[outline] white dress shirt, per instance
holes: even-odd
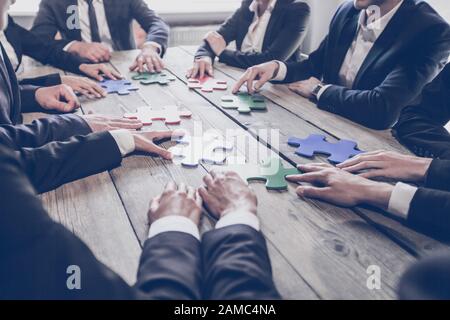
[[[383,32],[391,20],[395,15],[401,6],[404,0],[402,0],[394,8],[379,19],[374,20],[367,24],[368,17],[365,9],[361,13],[359,19],[359,24],[358,31],[352,44],[347,52],[346,56],[339,72],[339,84],[348,88],[352,88],[357,75],[375,42]],[[277,76],[273,79],[280,82],[285,79],[287,72],[286,64],[279,62],[280,67]],[[316,99],[320,100],[320,96],[332,85],[325,85],[319,92]]]
[[[93,5],[95,10],[99,32],[102,44],[108,47],[110,51],[114,51],[114,42],[113,42],[107,19],[103,0],[93,0]],[[88,3],[84,0],[78,0],[78,9],[79,19],[81,31],[81,37],[83,42],[91,43],[92,41],[90,25],[89,14],[89,7]],[[156,46],[161,53],[161,45],[155,42],[146,42],[144,46],[149,45]],[[70,47],[75,41],[71,41],[63,50],[68,51]]]
[[[401,182],[396,184],[392,193],[389,201],[388,212],[396,216],[406,220],[409,212],[411,203],[418,189],[418,188]]]
[[[266,32],[271,18],[272,12],[278,0],[271,0],[269,3],[267,8],[261,16],[258,15],[258,2],[254,0],[250,5],[249,10],[254,13],[253,21],[249,28],[245,38],[244,39],[241,48],[241,52],[256,53],[261,53]]]

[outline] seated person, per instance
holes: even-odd
[[[235,67],[246,68],[265,62],[273,60],[290,61],[296,61],[299,54],[299,49],[305,36],[310,14],[309,6],[304,2],[296,0],[243,0],[240,8],[221,26],[217,32],[211,32],[206,35],[204,42],[195,55],[194,67],[186,75],[193,78],[198,77],[202,78],[206,73],[213,77],[213,70],[212,65],[217,55],[219,61]],[[232,41],[236,41],[237,50],[226,50],[227,45]]]
[[[162,58],[168,45],[169,27],[155,12],[150,9],[144,0],[42,0],[32,30],[38,36],[48,40],[53,40],[58,33],[62,36],[61,45],[65,50],[95,63],[110,61],[112,50],[131,50],[136,48],[132,25],[133,20],[136,20],[147,33],[147,38],[140,53],[129,70],[143,72],[147,70],[151,72],[159,72],[165,67]],[[72,12],[70,8],[75,8]]]
[[[448,256],[439,255],[433,257],[424,259],[409,269],[403,276],[399,285],[399,298],[405,300],[450,300],[450,257]]]
[[[0,33],[0,40],[12,65],[12,68],[20,75],[20,67],[23,55],[29,56],[43,64],[49,64],[60,69],[77,74],[83,74],[99,81],[103,80],[103,75],[111,79],[116,79],[122,77],[117,72],[101,64],[89,64],[85,63],[75,55],[66,52],[56,46],[56,41],[44,41],[29,31],[16,24],[12,18],[8,16],[8,25],[5,31]],[[55,74],[29,79],[22,79],[19,84],[27,84],[39,86],[53,86],[61,84],[65,84],[71,87],[75,91],[79,93],[98,98],[105,96],[105,91],[98,84],[86,78],[65,75]]]
[[[418,156],[445,159],[450,159],[450,135],[448,130],[444,127],[450,120],[450,65],[447,65],[437,78],[425,88],[421,102],[417,105],[410,106],[404,109],[401,114],[398,122],[393,131],[396,138]]]
[[[299,165],[298,167],[304,174],[289,176],[288,180],[295,182],[312,184],[311,186],[303,185],[296,188],[299,196],[318,199],[338,205],[351,207],[364,204],[372,205],[388,212],[411,225],[437,234],[447,234],[450,230],[450,161],[403,155],[392,152],[376,151],[359,155],[339,165],[335,168],[327,164],[321,164]],[[369,180],[375,178],[386,178],[401,181],[395,185]],[[402,182],[412,182],[420,184],[419,188]]]
[[[245,82],[250,93],[260,89],[266,81],[273,80],[291,84],[288,88],[309,99],[315,100],[320,109],[342,116],[370,128],[381,130],[390,128],[395,124],[402,109],[418,100],[425,85],[432,81],[443,67],[450,53],[450,26],[426,2],[413,0],[355,0],[344,2],[338,9],[330,25],[329,33],[318,48],[305,61],[286,64],[277,60],[249,68],[233,88],[235,94]]]
[[[21,160],[10,150],[0,145],[0,193],[2,208],[0,219],[0,299],[147,299],[170,300],[205,299],[278,299],[279,295],[273,283],[270,262],[264,237],[258,230],[259,224],[256,214],[256,198],[243,181],[233,174],[217,177],[210,176],[207,180],[209,190],[203,189],[202,195],[208,208],[219,220],[214,230],[207,232],[200,240],[198,228],[201,217],[202,198],[193,188],[169,183],[162,195],[152,201],[148,216],[150,224],[149,238],[144,245],[137,274],[137,283],[131,287],[110,269],[98,261],[86,245],[76,236],[49,217],[23,171]],[[68,288],[68,266],[77,265],[82,272],[81,290]],[[242,204],[237,208],[236,203]]]

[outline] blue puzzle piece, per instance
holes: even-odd
[[[357,149],[357,143],[349,140],[341,140],[336,143],[331,143],[326,141],[326,136],[314,134],[305,139],[301,139],[294,137],[290,137],[288,140],[288,145],[299,148],[294,152],[300,156],[312,158],[316,154],[320,154],[329,155],[328,160],[332,163],[337,164],[345,161],[352,157],[364,152]]]
[[[132,91],[140,90],[139,89],[139,88],[133,85],[131,81],[125,80],[104,80],[100,82],[99,81],[99,85],[106,90],[108,94],[116,93],[120,95],[127,95]]]

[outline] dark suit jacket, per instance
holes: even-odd
[[[309,20],[310,11],[309,7],[306,3],[296,0],[278,0],[272,14],[265,36],[261,53],[245,53],[241,52],[242,44],[247,34],[249,27],[253,21],[254,13],[248,9],[253,0],[243,0],[241,7],[222,25],[218,31],[224,38],[227,44],[236,40],[237,51],[233,50],[225,50],[219,57],[220,62],[233,66],[241,68],[246,68],[272,60],[291,61],[296,61],[300,52],[299,49],[305,36]],[[209,56],[213,61],[216,56],[205,40],[196,53],[196,58],[204,56]]]
[[[44,41],[29,31],[20,26],[9,16],[8,28],[5,31],[5,35],[8,41],[12,46],[18,58],[20,64],[22,60],[22,56],[26,55],[45,65],[49,64],[55,67],[74,73],[80,73],[79,67],[84,62],[75,55],[66,52],[60,49],[56,41]],[[61,84],[61,79],[59,73],[46,76],[21,80],[20,84],[28,84],[40,86],[52,86]]]
[[[447,65],[435,80],[426,87],[422,95],[422,99],[419,104],[410,106],[404,109],[400,117],[398,122],[394,128],[393,132],[397,139],[417,155],[424,157],[428,157],[444,159],[450,159],[450,134],[444,127],[450,120],[450,65]]]
[[[308,59],[302,62],[288,64],[288,73],[284,82],[288,83],[315,77],[333,85],[323,93],[318,104],[319,108],[342,116],[368,127],[376,129],[386,129],[395,124],[402,108],[412,103],[419,97],[423,87],[433,79],[443,67],[450,53],[450,27],[426,2],[419,0],[405,0],[373,47],[358,73],[352,88],[339,86],[339,72],[349,49],[357,33],[360,11],[355,9],[352,1],[347,1],[339,7],[330,25],[329,33],[317,50],[310,55]]]
[[[434,257],[428,258],[421,261],[412,267],[403,275],[398,288],[399,298],[403,300],[450,300],[450,257],[448,256],[439,255]]]
[[[143,0],[104,0],[106,15],[107,20],[114,46],[114,50],[130,50],[136,48],[132,27],[132,21],[135,19],[147,33],[147,41],[153,41],[161,45],[163,51],[161,54],[163,55],[168,45],[169,27],[155,12],[151,10]],[[77,0],[43,0],[40,4],[40,8],[33,25],[32,32],[38,36],[48,40],[53,40],[59,31],[63,39],[61,43],[62,47],[75,40],[82,41],[80,29],[70,30],[67,26],[67,20],[69,16],[67,13],[67,8],[72,5],[77,5]]]
[[[35,94],[37,87],[29,86],[19,86],[13,69],[2,46],[0,44],[4,59],[4,65],[0,64],[0,126],[7,125],[3,131],[17,145],[23,147],[39,147],[51,141],[63,141],[75,135],[85,135],[92,132],[88,125],[81,117],[74,115],[60,115],[34,121],[31,125],[21,125],[21,112],[45,112],[36,101]]]
[[[433,233],[437,232],[440,233],[444,232],[448,235],[450,231],[450,160],[439,160],[435,159],[431,164],[427,174],[426,180],[424,185],[418,189],[411,203],[410,210],[408,214],[408,222],[417,227],[428,230]]]
[[[279,297],[271,279],[270,266],[264,240],[261,234],[245,226],[234,226],[210,232],[205,235],[202,246],[194,237],[187,234],[176,232],[163,233],[146,241],[144,245],[135,286],[130,287],[116,274],[98,261],[82,241],[63,227],[50,219],[28,180],[22,171],[24,165],[13,151],[0,145],[0,202],[2,206],[2,213],[0,217],[0,299],[197,299],[204,297],[215,299],[262,299]],[[81,271],[81,290],[68,290],[66,283],[68,278],[67,268],[72,265],[78,266]],[[207,272],[206,278],[202,281],[202,266]],[[202,285],[205,289],[203,295]]]

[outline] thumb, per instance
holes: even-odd
[[[296,191],[299,196],[304,197],[316,199],[318,199],[322,198],[324,190],[324,189],[319,188],[310,186],[299,186]]]

